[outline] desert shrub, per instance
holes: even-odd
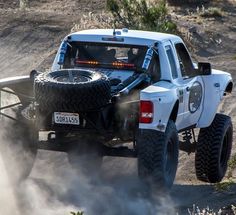
[[[91,29],[106,28],[112,28],[113,26],[113,20],[110,14],[107,13],[103,11],[103,12],[98,13],[94,13],[90,12],[82,15],[79,22],[75,24],[71,30],[71,32],[74,32],[87,29]]]
[[[24,9],[28,7],[29,5],[29,0],[20,0],[20,9]]]
[[[229,191],[232,186],[234,185],[234,181],[230,179],[228,179],[228,180],[214,184],[214,189],[218,192],[220,192]]]
[[[227,177],[230,178],[232,177],[234,169],[236,168],[236,154],[232,155],[228,163],[228,173]]]
[[[118,27],[126,27],[132,29],[148,30],[153,31],[165,32],[169,32],[174,33],[176,30],[176,25],[172,22],[170,17],[168,13],[167,5],[165,0],[155,0],[151,1],[141,0],[107,0],[107,6],[108,10],[112,13],[114,20],[117,23]]]
[[[230,160],[229,159],[228,165],[230,169],[235,169],[236,167],[236,154],[235,154],[233,155],[232,156]]]
[[[224,13],[221,9],[221,8],[214,7],[210,7],[206,9],[205,8],[203,5],[202,8],[199,13],[200,13],[200,16],[205,17],[223,17]]]
[[[188,211],[188,215],[213,215],[220,214],[215,212],[213,210],[208,207],[204,208],[205,209],[200,209],[199,207],[194,204],[193,203],[193,207],[187,210]]]

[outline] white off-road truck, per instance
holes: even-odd
[[[210,63],[202,63],[194,64],[181,38],[174,35],[152,32],[123,29],[104,29],[102,30],[87,30],[73,33],[65,37],[60,46],[50,72],[40,73],[34,71],[28,76],[16,77],[0,80],[2,95],[2,104],[5,97],[9,101],[7,94],[12,94],[20,100],[16,103],[1,105],[1,113],[5,126],[11,124],[4,138],[15,137],[14,141],[8,142],[12,148],[17,148],[15,155],[10,158],[18,158],[16,163],[23,164],[24,168],[19,168],[19,174],[15,177],[19,179],[29,174],[38,149],[60,150],[68,152],[69,162],[76,167],[79,163],[85,172],[97,171],[102,161],[103,156],[137,157],[138,167],[138,173],[142,181],[162,187],[167,188],[171,187],[174,181],[178,164],[179,149],[189,152],[195,152],[195,165],[197,178],[203,181],[213,183],[221,181],[225,174],[231,150],[233,129],[230,117],[216,112],[223,97],[232,91],[233,85],[232,77],[229,73],[212,69]],[[12,116],[8,111],[9,107],[15,111]],[[9,118],[14,122],[14,126],[5,118]],[[198,138],[194,137],[197,128]],[[18,153],[23,149],[25,153]],[[8,166],[9,172],[12,167]],[[7,156],[4,150],[3,155]]]

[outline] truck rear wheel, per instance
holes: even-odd
[[[196,175],[198,179],[205,182],[215,183],[221,181],[225,175],[227,168],[227,164],[230,156],[232,145],[233,126],[230,117],[222,114],[216,114],[215,118],[210,126],[206,128],[201,128],[199,133],[197,147],[196,149],[195,162]]]
[[[160,189],[169,189],[173,184],[175,177],[178,164],[178,154],[179,146],[178,148],[179,143],[178,136],[175,124],[173,121],[169,121],[165,133],[153,130],[144,129],[140,131],[139,136],[137,140],[138,160],[138,172],[140,179],[149,185],[153,185]]]

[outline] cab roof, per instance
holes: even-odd
[[[124,44],[145,45],[152,45],[157,42],[159,43],[163,42],[167,40],[182,41],[181,38],[175,35],[170,34],[162,33],[147,31],[134,30],[122,29],[115,29],[115,34],[112,33],[114,33],[114,29],[93,29],[89,30],[85,30],[73,33],[67,36],[68,40],[73,41],[94,42],[105,42],[120,44]]]

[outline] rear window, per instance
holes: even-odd
[[[63,68],[89,67],[98,67],[120,69],[130,69],[135,70],[141,69],[142,65],[147,49],[147,47],[143,46],[123,45],[117,44],[95,43],[71,42],[70,42],[67,47],[64,64],[63,63]]]

